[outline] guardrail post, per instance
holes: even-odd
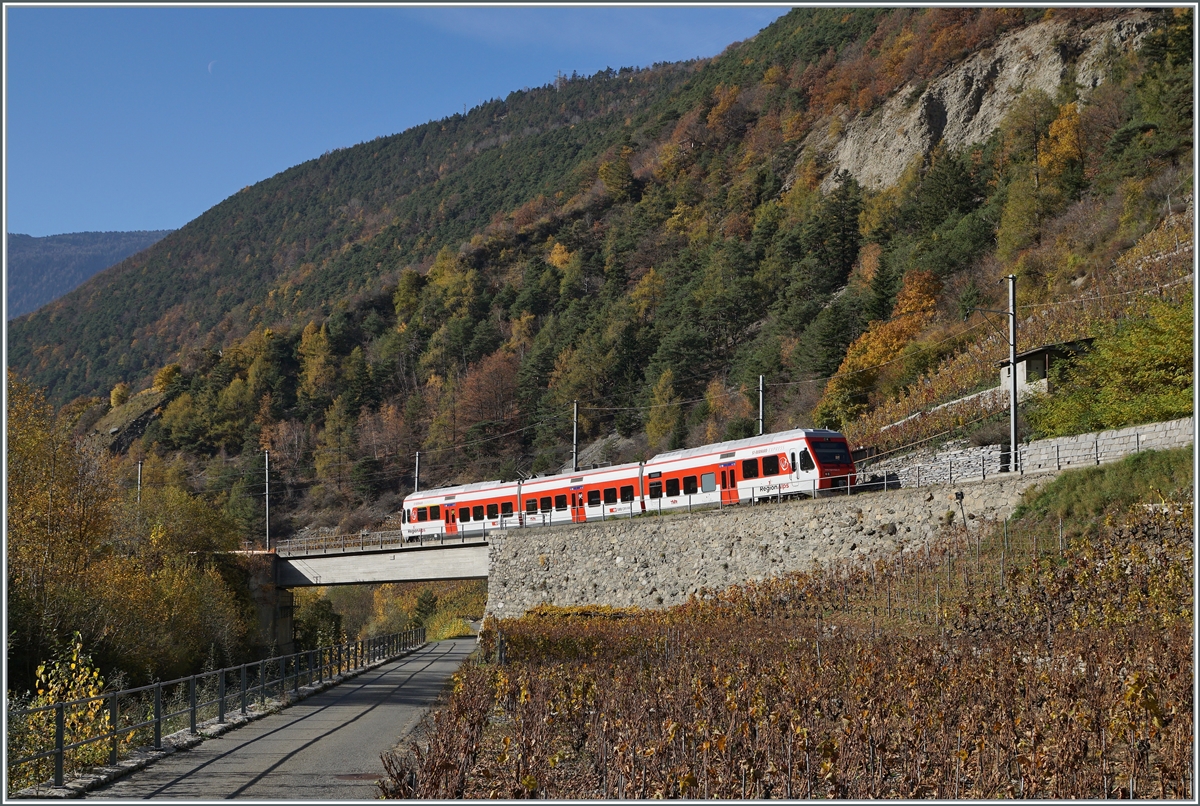
[[[64,704],[58,703],[55,707],[55,741],[54,784],[57,788],[63,786],[64,780],[64,775],[63,771],[64,765],[65,723]]]
[[[196,678],[193,674],[189,679],[189,723],[190,733],[194,735],[196,732],[196,717],[197,707],[196,684]]]
[[[118,758],[118,737],[117,732],[119,725],[119,711],[118,692],[113,692],[110,700],[109,707],[110,729],[112,733],[112,742],[109,760],[110,765],[116,765]]]
[[[156,682],[154,689],[154,741],[153,745],[154,749],[161,749],[161,682]]]
[[[265,707],[266,697],[266,678],[265,674],[266,668],[266,661],[264,659],[260,661],[259,676],[260,700],[260,704]]]
[[[226,688],[225,671],[223,668],[218,674],[218,723],[222,725],[225,721],[225,713],[226,705],[225,701],[226,693]]]
[[[240,710],[244,716],[247,712],[247,697],[248,693],[247,684],[247,667],[243,663],[240,668]]]
[[[324,670],[325,666],[324,657],[324,648],[318,648],[317,652],[318,658],[317,656],[318,664],[317,662],[318,684],[323,683],[324,677]]]
[[[298,654],[293,655],[293,671],[294,675],[293,684],[293,690],[298,692],[300,671],[299,668],[300,655]]]
[[[340,675],[342,671],[342,645],[338,644],[336,648],[337,654],[336,673]]]

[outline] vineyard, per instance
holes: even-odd
[[[1039,345],[1054,344],[1092,336],[1115,322],[1141,314],[1147,300],[1157,300],[1176,305],[1186,303],[1192,287],[1194,209],[1190,205],[1183,213],[1170,216],[1107,266],[1094,268],[1092,288],[1085,294],[1076,293],[1044,303],[1019,306],[1019,343],[1022,350]],[[945,407],[934,409],[971,391],[996,385],[998,362],[1008,357],[1006,331],[992,327],[977,313],[969,326],[952,338],[968,340],[966,347],[934,368],[892,400],[883,401],[869,413],[844,425],[843,429],[852,444],[873,444],[881,453],[944,434],[1008,409],[1006,396],[981,396]]]
[[[460,671],[446,705],[429,716],[407,751],[385,757],[384,796],[404,798],[722,798],[827,797],[1040,798],[1191,798],[1193,791],[1193,556],[1191,450],[1141,454],[1111,466],[1064,474],[1028,499],[1010,521],[982,523],[952,516],[936,542],[909,545],[869,566],[841,565],[704,594],[675,609],[653,612],[605,608],[539,608],[517,619],[489,623],[478,658]]]

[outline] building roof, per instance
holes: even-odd
[[[1052,353],[1062,355],[1076,355],[1088,351],[1095,337],[1087,337],[1077,340],[1040,346],[1017,354],[1015,359],[1018,363],[1030,357],[1044,353]],[[999,367],[1003,367],[1009,365],[1009,360],[1005,359],[995,364]]]

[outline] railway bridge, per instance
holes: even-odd
[[[406,543],[399,531],[365,532],[349,535],[325,535],[280,541],[274,552],[274,584],[280,588],[394,582],[486,579],[488,575],[488,538],[480,535],[440,535]]]

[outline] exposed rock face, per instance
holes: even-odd
[[[1022,92],[1036,88],[1053,97],[1062,81],[1075,69],[1075,81],[1083,91],[1095,87],[1103,80],[1103,54],[1111,47],[1123,52],[1136,47],[1152,23],[1149,12],[1132,11],[1121,17],[1078,30],[1052,19],[1015,31],[929,82],[926,87],[908,85],[869,115],[849,120],[844,112],[840,117],[843,125],[814,130],[805,141],[803,152],[823,152],[832,168],[848,170],[864,187],[875,189],[894,184],[916,157],[926,157],[940,141],[953,150],[986,140]],[[826,178],[826,193],[831,189],[833,172]],[[839,135],[831,135],[829,130],[841,130]]]

